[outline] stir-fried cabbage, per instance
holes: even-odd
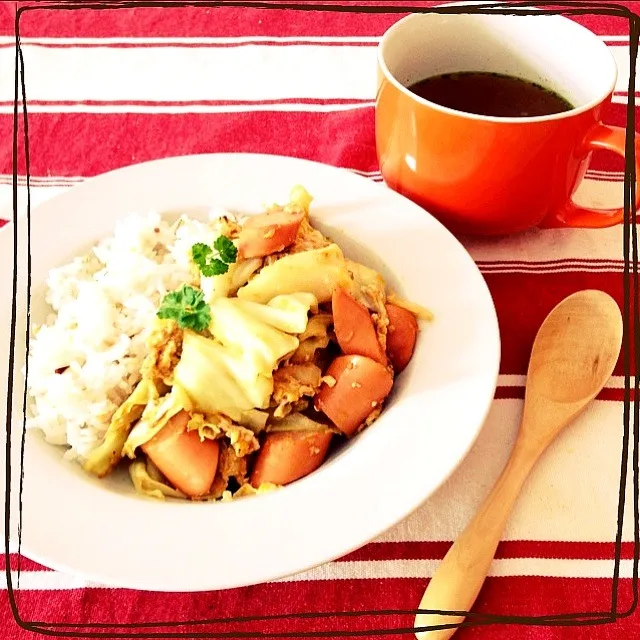
[[[179,384],[174,384],[169,394],[160,398],[149,401],[137,424],[132,429],[122,449],[122,456],[127,456],[135,459],[135,450],[153,438],[168,422],[172,418],[183,410],[190,411],[192,407],[189,397]]]
[[[325,349],[330,343],[329,328],[333,323],[333,318],[331,314],[317,314],[310,318],[304,333],[299,336],[300,344],[297,350],[290,358],[290,362],[294,364],[302,364],[313,361],[318,350]]]
[[[267,428],[267,432],[329,432],[341,434],[339,430],[331,426],[317,422],[300,413],[296,412],[288,415],[280,419],[274,420]]]
[[[245,411],[256,407],[248,398],[243,386],[233,376],[226,362],[234,358],[241,362],[242,352],[233,353],[215,341],[190,331],[185,331],[182,354],[180,361],[174,370],[174,381],[183,387],[198,410],[208,413],[220,412],[228,414],[232,410]]]
[[[306,213],[308,213],[313,198],[305,188],[301,185],[296,185],[291,190],[289,198],[289,206],[298,207],[302,209]]]
[[[232,295],[242,286],[246,284],[254,273],[262,266],[263,258],[253,258],[240,261],[231,266],[236,267],[232,270],[230,269],[232,273],[231,280],[231,285],[229,293]]]
[[[227,273],[207,277],[201,274],[200,277],[200,288],[203,293],[205,302],[210,304],[215,300],[222,297],[226,297],[230,294],[233,272],[236,266],[235,264],[230,264]]]
[[[174,380],[183,387],[197,409],[204,413],[222,413],[239,422],[236,417],[239,413],[257,409],[267,409],[273,389],[273,372],[281,360],[294,352],[299,346],[298,338],[272,325],[305,331],[308,311],[315,301],[311,296],[292,295],[287,299],[282,296],[271,305],[254,305],[248,310],[244,300],[220,298],[211,303],[211,322],[209,328],[213,339],[185,330],[181,359],[174,371]]]
[[[317,301],[314,295],[309,293],[297,293],[277,296],[264,305],[248,300],[234,298],[231,302],[253,316],[256,319],[284,332],[294,334],[301,334],[306,330],[308,319],[308,311],[317,309]]]
[[[351,277],[342,251],[338,245],[332,244],[326,247],[287,255],[266,266],[250,281],[238,290],[237,295],[240,299],[249,300],[263,304],[279,295],[304,292],[313,294],[320,304],[331,300],[333,291],[337,287],[351,288]]]
[[[234,422],[249,429],[255,433],[259,433],[265,429],[269,416],[268,412],[255,409],[251,409],[247,411],[240,411],[236,409],[229,409],[226,413]]]
[[[216,299],[229,296],[235,294],[240,287],[246,284],[255,271],[259,269],[262,264],[262,259],[258,258],[253,258],[228,265],[228,269],[226,273],[208,277],[200,275],[200,287],[203,292],[205,301],[210,304]]]
[[[120,406],[113,416],[102,443],[90,453],[83,465],[85,470],[102,478],[110,473],[120,460],[122,456],[122,451],[132,426],[142,415],[146,406],[159,398],[159,389],[155,382],[148,378],[143,378],[126,401]]]
[[[243,457],[252,453],[258,450],[260,446],[258,441],[253,431],[240,425],[235,424],[227,417],[221,414],[209,414],[193,413],[187,425],[187,431],[197,430],[201,440],[208,439],[215,440],[219,438],[223,435],[227,437],[237,456]]]
[[[129,469],[129,474],[136,491],[140,494],[162,500],[167,497],[186,499],[186,496],[181,492],[173,488],[164,482],[160,473],[150,460],[145,461],[141,460],[137,460],[130,464]]]
[[[239,498],[248,496],[259,495],[281,488],[281,486],[272,483],[268,483],[261,483],[257,489],[248,483],[241,486],[233,495],[231,491],[223,491],[221,498],[221,502],[227,502]]]
[[[418,318],[428,322],[432,321],[434,318],[433,314],[430,310],[419,304],[408,300],[398,295],[392,291],[388,291],[387,300],[390,304],[403,308],[413,314]]]
[[[386,291],[386,284],[382,276],[376,271],[359,263],[350,260],[346,260],[347,267],[353,279],[353,283],[351,287],[351,293],[356,299],[373,312],[386,317],[385,304],[387,300]]]

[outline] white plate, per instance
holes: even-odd
[[[32,321],[44,319],[43,285],[48,269],[65,262],[114,230],[115,220],[133,212],[221,207],[250,213],[260,211],[263,204],[286,200],[291,186],[300,182],[313,194],[312,219],[341,245],[347,255],[380,270],[398,291],[433,310],[437,319],[423,329],[411,364],[397,380],[396,389],[382,416],[313,474],[277,492],[227,503],[187,503],[154,501],[135,495],[125,474],[103,481],[91,478],[76,465],[61,461],[62,451],[45,443],[38,433],[27,432],[22,503],[22,554],[40,563],[105,584],[155,591],[196,591],[237,587],[276,579],[330,561],[367,543],[414,511],[446,479],[467,453],[482,427],[494,393],[499,366],[500,345],[496,311],[484,280],[468,253],[442,225],[416,205],[392,191],[345,170],[292,158],[244,154],[217,154],[171,158],[128,167],[96,177],[47,202],[32,213],[31,245],[32,275]],[[19,219],[18,321],[15,348],[11,458],[12,540],[17,539],[21,433],[26,316],[26,222]],[[0,327],[10,327],[12,286],[13,224],[0,231]],[[9,348],[8,328],[0,338],[0,379],[6,380]],[[7,394],[1,393],[0,419],[5,423]]]

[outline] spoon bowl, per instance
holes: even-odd
[[[528,369],[524,408],[519,437],[538,442],[546,447],[567,424],[572,421],[601,390],[611,375],[619,356],[623,333],[622,317],[617,303],[606,293],[596,290],[585,290],[567,297],[551,311],[539,329],[532,350]]]

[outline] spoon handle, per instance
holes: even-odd
[[[527,476],[539,455],[534,448],[524,447],[519,439],[510,458],[498,480],[475,516],[449,550],[430,581],[418,608],[454,611],[469,611],[483,585],[514,503]],[[444,615],[425,613],[416,615],[415,628],[436,625],[456,624],[464,620],[464,616]],[[446,640],[454,634],[457,627],[415,633],[418,640]]]

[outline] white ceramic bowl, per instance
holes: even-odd
[[[276,579],[335,559],[367,543],[415,510],[445,480],[464,457],[480,431],[493,398],[500,360],[499,333],[495,310],[487,286],[469,255],[453,236],[428,213],[391,190],[345,170],[291,158],[245,154],[217,154],[171,158],[128,167],[96,177],[41,205],[31,216],[31,320],[42,321],[46,308],[42,295],[48,268],[64,263],[113,231],[116,220],[133,212],[195,210],[221,207],[249,213],[261,211],[263,204],[286,200],[291,187],[300,182],[313,194],[312,215],[315,224],[339,243],[348,256],[378,269],[400,293],[433,310],[436,319],[422,330],[412,362],[397,380],[395,390],[379,420],[331,457],[318,471],[277,492],[227,503],[186,503],[146,499],[135,494],[125,473],[100,481],[85,474],[77,465],[62,461],[62,450],[45,443],[39,432],[26,432],[22,505],[22,553],[35,561],[97,582],[131,588],[162,591],[196,591],[237,587]],[[24,378],[20,372],[25,359],[26,311],[26,220],[18,221],[17,315],[11,430],[11,533],[17,541]],[[7,380],[10,339],[14,224],[0,230],[0,325],[7,328],[0,337],[0,380]],[[1,392],[0,419],[5,423],[7,394]]]

